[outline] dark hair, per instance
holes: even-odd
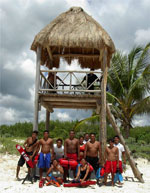
[[[36,131],[31,132],[34,133],[37,135],[38,135],[38,131],[34,130]]]
[[[116,138],[120,139],[118,135],[114,136],[114,140]]]
[[[53,159],[52,163],[55,161],[59,162],[56,160],[58,159]]]
[[[82,136],[80,136],[79,139],[83,138],[84,140],[84,137]]]
[[[45,132],[49,133],[49,131],[48,130],[44,130],[43,133],[47,133]]]
[[[75,134],[75,131],[74,130],[70,130],[70,132],[68,133],[74,132]]]
[[[90,132],[90,136],[93,135],[95,136],[96,134],[92,132],[91,134]]]
[[[89,135],[89,133],[85,133],[84,136]]]
[[[108,139],[108,142],[113,142],[114,144],[114,139]]]
[[[61,138],[59,138],[55,141],[57,142],[60,141],[62,143],[63,142]]]

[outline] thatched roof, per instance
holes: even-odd
[[[45,65],[50,68],[53,67],[59,67],[60,57],[64,58],[69,64],[70,64],[73,59],[78,59],[80,64],[82,68],[87,68],[85,67],[97,69],[101,68],[100,54],[104,47],[107,47],[108,53],[108,67],[112,55],[115,51],[115,47],[113,42],[110,37],[107,33],[101,26],[98,22],[97,22],[90,16],[80,7],[71,7],[68,11],[61,14],[49,24],[44,28],[36,35],[31,47],[32,50],[36,51],[39,44],[42,48],[42,65]]]

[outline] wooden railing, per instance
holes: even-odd
[[[93,71],[70,71],[52,70],[40,70],[40,84],[39,93],[56,93],[56,92],[60,94],[85,94],[92,93],[92,94],[96,93],[100,94],[100,86],[102,74],[101,72]],[[89,73],[94,74],[97,76],[91,84],[88,83],[88,74],[91,74]],[[49,79],[48,75],[50,72],[52,77],[53,75],[53,81]],[[84,82],[83,80],[84,78]]]

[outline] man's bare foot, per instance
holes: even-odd
[[[20,181],[22,180],[18,177],[16,177],[15,179],[16,181]]]

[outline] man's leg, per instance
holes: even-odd
[[[18,179],[19,178],[20,166],[17,165],[16,174],[16,178]]]
[[[43,168],[40,168],[40,180],[42,180],[43,170]]]
[[[63,179],[64,177],[64,182],[66,182],[66,179],[68,175],[68,169],[66,168],[64,168],[64,174]]]
[[[20,166],[21,167],[24,165],[25,161],[23,157],[24,156],[20,156],[20,158],[17,165],[16,174],[16,178],[19,179]]]
[[[113,172],[111,173],[112,177],[112,186],[114,186],[114,173]]]
[[[107,179],[108,173],[105,173],[104,176],[104,185],[106,185],[107,181]]]

